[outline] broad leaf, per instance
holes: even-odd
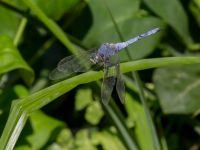
[[[99,132],[94,133],[92,137],[94,141],[95,139],[96,143],[101,144],[101,146],[102,146],[104,150],[123,150],[127,149],[125,147],[120,140],[117,135],[118,134],[109,131],[103,130],[105,131]]]
[[[75,109],[77,110],[81,110],[83,109],[93,101],[92,94],[92,93],[91,89],[79,89],[76,94],[75,99]]]
[[[51,0],[52,1],[44,0],[33,0],[41,9],[47,16],[56,20],[60,19],[64,13],[65,13],[76,4],[81,0],[78,0]]]
[[[101,105],[99,101],[95,101],[93,102],[88,106],[86,110],[85,119],[93,125],[95,125],[99,123],[104,114],[103,109],[102,111]]]
[[[198,64],[196,65],[182,66],[178,66],[168,67],[156,70],[154,76],[155,90],[158,95],[161,106],[164,112],[164,113],[169,114],[175,113],[176,114],[184,114],[193,113],[198,110],[200,109],[200,91],[199,93],[200,85],[200,78],[199,80],[200,68],[199,70],[200,65]]]
[[[5,36],[1,35],[3,36],[0,36],[0,63],[1,61],[0,68],[0,74],[6,73],[12,70],[16,69],[20,69],[20,70],[22,74],[23,79],[29,84],[31,84],[33,80],[34,76],[33,70],[32,70],[24,60],[20,54],[17,49],[13,44],[13,42],[9,37]]]
[[[57,137],[56,136],[56,141],[54,141],[50,146],[49,144],[46,150],[50,150],[61,149],[65,150],[65,149],[67,150],[68,149],[70,150],[74,148],[74,139],[72,134],[70,130],[71,129],[66,128],[62,130],[61,131]]]
[[[82,130],[81,130],[78,132],[77,133],[75,139],[76,137],[75,143],[76,147],[74,148],[77,150],[97,150],[97,149],[92,141],[88,130],[84,129]]]
[[[10,38],[14,38],[17,31],[18,25],[19,25],[20,17],[15,13],[11,11],[0,5],[0,22],[1,20],[0,27],[0,35],[6,35],[10,37]]]
[[[68,11],[76,4],[81,0],[58,0],[60,1],[54,0],[49,0],[51,1],[45,0],[30,0],[33,2],[38,5],[43,12],[49,17],[53,19],[58,20]],[[27,10],[27,6],[20,0],[3,0],[7,3],[11,5],[24,11]]]
[[[189,31],[189,28],[187,15],[182,6],[179,0],[144,0],[144,1],[148,7],[152,10],[165,21],[178,33],[185,43],[189,45],[190,43],[191,45],[192,41]]]

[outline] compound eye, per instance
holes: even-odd
[[[109,43],[105,43],[102,45],[106,46],[110,44]]]

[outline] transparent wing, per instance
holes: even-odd
[[[125,87],[124,82],[122,78],[122,76],[120,70],[120,66],[118,62],[115,66],[116,70],[117,80],[116,85],[116,89],[119,97],[122,104],[124,103],[125,95]]]
[[[90,51],[88,52],[81,52],[80,55],[74,55],[63,58],[58,64],[56,68],[49,74],[49,78],[52,80],[57,80],[62,79],[71,75],[74,73],[79,72],[85,72],[89,70],[93,64],[91,60],[90,62],[90,56],[95,53],[94,51]]]
[[[106,105],[108,104],[111,97],[112,92],[113,90],[113,86],[114,88],[116,77],[114,76],[110,76],[109,78],[109,67],[105,65],[104,70],[104,76],[102,85],[101,90],[101,96],[103,104]]]
[[[114,76],[116,76],[116,81],[117,79],[116,84],[116,90],[118,94],[119,98],[122,104],[123,102],[124,104],[125,92],[125,87],[124,82],[122,78],[122,76],[120,70],[120,59],[118,53],[115,54],[115,55],[111,57],[111,62],[109,63],[115,66],[115,72]]]

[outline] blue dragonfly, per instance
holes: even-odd
[[[119,51],[125,48],[131,44],[141,39],[156,33],[161,30],[159,28],[155,28],[153,29],[148,31],[138,36],[124,42],[116,43],[105,43],[100,46],[96,51],[92,50],[93,51],[86,51],[82,52],[78,55],[74,55],[66,57],[59,61],[59,62],[56,68],[49,74],[49,78],[52,80],[59,80],[68,77],[74,73],[82,72],[86,72],[93,68],[95,66],[103,66],[104,70],[104,74],[103,81],[101,89],[101,98],[104,105],[108,105],[113,89],[113,88],[116,83],[116,90],[120,99],[121,103],[124,103],[125,95],[125,90],[124,81],[122,80],[122,76],[120,70],[120,62],[118,54]],[[112,67],[113,65],[115,69],[112,69],[112,73],[110,71],[110,67]],[[113,75],[111,76],[110,77],[110,72]]]

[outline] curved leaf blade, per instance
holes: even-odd
[[[2,36],[4,35],[0,36],[0,63],[1,61],[0,68],[0,74],[2,74],[10,71],[16,69],[20,69],[23,78],[27,84],[31,84],[34,78],[34,73],[33,71],[25,61],[20,54],[17,49],[14,45],[12,40],[7,36]]]

